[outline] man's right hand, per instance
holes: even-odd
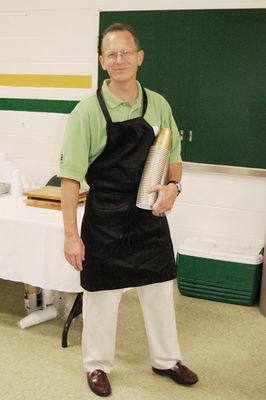
[[[85,257],[85,247],[82,240],[81,239],[78,235],[74,235],[76,236],[65,237],[64,252],[66,260],[73,266],[76,271],[82,271],[83,268],[82,263],[84,261]]]

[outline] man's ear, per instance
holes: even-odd
[[[137,58],[138,66],[141,66],[144,60],[144,52],[143,50],[139,50],[137,54]]]
[[[104,57],[101,55],[99,57],[99,61],[103,70],[107,70],[107,67],[106,66]]]

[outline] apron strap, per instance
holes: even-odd
[[[142,116],[143,118],[145,114],[147,109],[147,102],[148,104],[147,98],[147,94],[143,86],[140,87],[142,87],[143,99],[143,105]]]
[[[104,101],[100,88],[98,88],[96,94],[97,92],[97,97],[102,111],[105,117],[107,123],[111,123],[112,122],[111,117]],[[142,118],[145,115],[147,107],[147,95],[145,90],[141,85],[143,96],[143,101]]]
[[[112,121],[110,115],[106,106],[102,95],[101,90],[102,89],[98,88],[96,94],[97,92],[97,97],[102,111],[105,117],[107,123],[113,122]]]

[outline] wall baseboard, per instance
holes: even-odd
[[[208,164],[188,162],[182,162],[184,170],[196,171],[207,172],[222,173],[224,174],[235,175],[253,176],[257,177],[266,177],[266,169],[252,168],[246,167],[230,166],[224,165]]]

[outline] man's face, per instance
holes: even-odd
[[[129,31],[116,31],[106,34],[102,43],[102,54],[100,57],[100,62],[103,69],[107,71],[111,79],[112,80],[118,82],[126,82],[131,80],[135,80],[138,68],[142,64],[144,57],[144,52],[141,50],[138,51],[133,37]]]

